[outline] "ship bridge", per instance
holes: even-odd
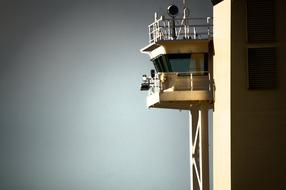
[[[188,14],[186,9],[181,17],[178,16],[178,8],[173,5],[168,8],[168,16],[161,16],[159,19],[155,12],[154,22],[148,26],[149,44],[140,51],[149,55],[155,69],[151,71],[151,76],[143,75],[143,82],[141,85],[141,90],[148,90],[147,103],[147,107],[179,109],[184,109],[189,110],[191,105],[204,101],[212,105],[214,101],[214,84],[212,72],[213,67],[212,62],[213,52],[213,42],[212,37],[213,26],[211,17],[201,18],[191,18]]]
[[[180,19],[178,7],[174,5],[168,6],[168,17],[162,16],[159,19],[156,13],[154,22],[148,26],[149,33],[149,44],[140,51],[149,55],[150,59],[154,66],[150,76],[143,75],[143,82],[140,89],[148,91],[147,100],[147,108],[161,108],[185,110],[189,110],[190,122],[189,134],[190,182],[190,188],[193,190],[210,190],[209,175],[209,161],[208,112],[214,108],[214,95],[215,87],[213,77],[213,56],[214,52],[213,48],[212,31],[212,18],[191,18],[188,13],[186,1],[182,1],[185,7]]]

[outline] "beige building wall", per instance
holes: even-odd
[[[257,43],[247,43],[247,17],[246,0],[233,0],[231,7],[231,103],[231,176],[232,190],[264,190],[275,189],[279,190],[286,189],[286,106],[286,91],[285,84],[286,84],[285,33],[282,29],[283,25],[285,26],[285,6],[282,5],[284,0],[276,0],[277,36],[278,43],[263,44]],[[277,46],[277,69],[278,85],[277,89],[263,90],[248,90],[247,66],[248,58],[247,52],[249,47],[274,47]]]
[[[282,190],[286,189],[286,34],[285,29],[286,21],[285,0],[276,0],[275,10],[276,20],[276,30],[277,42],[269,44],[253,44],[247,42],[246,4],[246,0],[225,0],[214,6],[214,46],[215,50],[214,63],[214,77],[216,84],[216,97],[214,117],[214,139],[213,143],[214,149],[214,189],[217,190]],[[269,90],[248,90],[247,66],[248,58],[247,52],[249,47],[277,47],[277,70],[278,88]]]
[[[213,182],[214,190],[230,190],[231,184],[231,171],[230,164],[231,160],[230,143],[231,137],[230,124],[231,120],[230,113],[231,106],[230,104],[231,98],[230,94],[231,68],[230,61],[231,63],[231,55],[230,42],[231,38],[230,33],[230,16],[225,16],[230,14],[231,0],[225,0],[214,7],[214,45],[215,51],[213,68],[216,87],[215,98],[215,104],[213,116],[213,177]]]

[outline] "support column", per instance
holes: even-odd
[[[202,158],[202,176],[203,190],[208,190],[210,189],[209,170],[209,138],[208,125],[208,108],[206,105],[202,105],[201,108],[200,113],[201,111],[201,132]]]
[[[192,106],[189,117],[190,117],[190,126],[189,130],[190,146],[189,144],[190,150],[190,182],[191,190],[210,190],[209,177],[209,152],[208,129],[208,109],[207,105],[199,104],[198,105]]]

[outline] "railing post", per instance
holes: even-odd
[[[191,73],[190,77],[191,75],[191,91],[193,91],[193,74]]]
[[[204,18],[192,19],[192,21],[195,20],[194,24],[192,24],[191,19],[187,17],[179,18],[166,18],[162,16],[158,19],[158,17],[156,20],[156,14],[155,16],[155,20],[153,23],[148,26],[149,34],[149,42],[152,43],[156,42],[159,40],[165,40],[186,39],[199,39],[203,38],[204,39],[208,39],[211,37],[212,33],[212,24],[211,17]],[[197,33],[197,27],[199,27],[199,31]],[[198,21],[199,23],[196,22]]]
[[[207,34],[208,32],[208,39],[210,36],[210,17],[207,17],[207,21],[208,29]]]
[[[210,73],[208,73],[208,81],[209,87],[209,91],[211,91],[212,86],[210,85],[212,85]]]
[[[197,28],[193,27],[194,37],[195,40],[196,38],[197,33],[196,35],[196,29]]]
[[[170,35],[171,37],[170,32],[170,21],[168,21],[168,40],[171,39]]]
[[[149,34],[149,43],[152,43],[152,39],[151,26],[148,26]]]

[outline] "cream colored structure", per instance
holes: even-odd
[[[213,125],[213,164],[214,190],[286,190],[286,82],[286,34],[285,29],[286,21],[285,0],[224,0],[213,7],[214,18],[214,78],[216,82],[216,100],[214,108]]]
[[[212,76],[212,72],[207,71],[187,72],[160,72],[157,74],[155,79],[156,83],[151,89],[147,98],[147,107],[162,108],[178,109],[183,110],[190,110],[190,105],[195,104],[200,101],[205,101],[211,105],[213,105],[214,99],[214,82]],[[212,51],[209,55],[209,50],[212,45],[212,39],[204,39],[200,40],[192,39],[187,40],[162,40],[151,44],[141,50],[144,53],[148,53],[151,59],[155,59],[161,55],[176,54],[208,54],[209,64],[211,66],[212,56]]]
[[[214,101],[214,94],[215,88],[212,69],[213,55],[212,26],[210,22],[211,18],[197,19],[189,18],[185,13],[184,16],[178,19],[174,17],[170,19],[164,17],[158,18],[155,15],[155,21],[149,27],[149,44],[140,51],[148,54],[156,69],[157,73],[151,72],[151,77],[143,76],[143,82],[141,85],[141,90],[148,90],[147,103],[147,108],[160,108],[186,110],[190,110],[190,126],[189,130],[190,146],[190,186],[191,190],[210,190],[209,146],[208,117],[208,110],[213,109]],[[188,12],[185,7],[184,13]]]
[[[231,51],[230,47],[231,45],[230,38],[231,32],[230,28],[231,24],[230,16],[231,10],[231,0],[226,0],[215,6],[213,10],[214,22],[214,42],[215,54],[213,58],[214,64],[214,77],[216,81],[216,98],[215,109],[213,115],[213,182],[214,190],[231,190],[231,134],[231,122],[230,118],[231,112],[231,104],[230,100],[231,80]]]

